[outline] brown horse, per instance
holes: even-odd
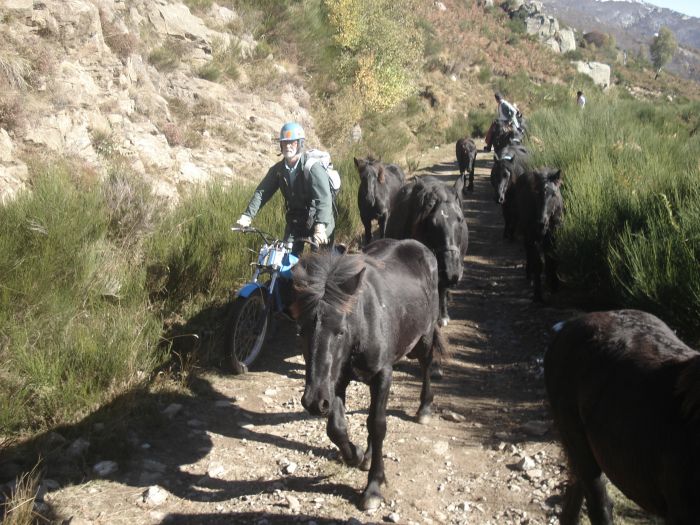
[[[602,477],[603,473],[628,497],[649,512],[664,517],[669,524],[685,525],[696,524],[700,521],[700,354],[680,341],[669,327],[653,315],[638,310],[619,310],[586,314],[556,325],[557,333],[545,355],[545,383],[553,417],[570,464],[570,479],[560,520],[562,525],[577,524],[584,495],[592,525],[612,524],[612,509]]]

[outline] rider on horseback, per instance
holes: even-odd
[[[501,93],[497,92],[494,95],[498,105],[498,117],[491,125],[486,135],[484,151],[487,152],[491,151],[494,137],[493,136],[497,126],[500,124],[501,126],[508,125],[512,126],[512,129],[522,133],[523,131],[518,120],[522,116],[516,107],[502,97]]]

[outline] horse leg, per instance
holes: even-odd
[[[583,496],[585,496],[591,525],[613,525],[612,505],[609,499],[602,476],[602,471],[595,458],[590,448],[582,422],[575,416],[559,423],[560,435],[569,463],[573,478],[566,490],[563,508],[560,518],[561,525],[575,525],[579,523],[579,517]],[[561,410],[562,413],[576,414],[576,407],[569,406]]]
[[[526,238],[525,242],[526,260],[526,277],[532,280],[534,289],[533,298],[534,302],[543,302],[541,283],[542,261],[539,249],[537,242],[530,238]]]
[[[433,361],[434,355],[432,341],[428,341],[424,338],[420,339],[416,346],[418,350],[417,353],[423,377],[422,387],[420,397],[420,405],[416,415],[418,424],[426,424],[430,421],[432,414],[432,405],[434,397],[431,387],[431,369],[436,365],[439,369],[439,365]]]
[[[368,476],[368,483],[361,497],[360,506],[362,510],[377,509],[383,500],[380,489],[380,485],[386,482],[383,458],[383,443],[386,433],[386,406],[392,378],[392,371],[390,367],[377,373],[371,381],[370,385],[371,401],[367,425],[371,447],[371,464]]]
[[[372,238],[371,227],[372,221],[373,220],[369,219],[362,218],[362,220],[365,232],[365,245],[369,244],[371,242]]]
[[[379,216],[378,221],[380,236],[380,238],[385,238],[386,224],[388,216],[387,212]]]
[[[560,282],[557,273],[557,260],[553,254],[554,248],[554,244],[549,233],[545,238],[543,249],[544,253],[544,261],[545,273],[547,284],[551,291],[554,292],[558,291]]]
[[[330,413],[328,418],[326,431],[328,436],[331,440],[339,449],[345,463],[351,467],[355,467],[361,464],[364,457],[361,449],[352,443],[349,439],[345,414],[345,389],[350,381],[343,381],[344,385],[340,385],[340,391],[336,390],[336,396],[332,402]]]
[[[438,324],[443,327],[447,325],[450,319],[447,311],[448,291],[446,286],[442,284],[438,284],[439,296],[439,303],[440,317],[438,321]]]

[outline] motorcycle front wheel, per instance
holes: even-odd
[[[268,293],[265,289],[261,288],[254,293],[247,297],[237,297],[233,304],[228,333],[227,342],[231,363],[234,373],[238,374],[245,373],[259,355],[265,341],[270,323],[271,317],[268,305]]]

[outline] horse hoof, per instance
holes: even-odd
[[[428,424],[431,421],[432,417],[432,413],[428,412],[428,413],[419,414],[417,418],[417,422],[422,425]]]
[[[363,494],[362,498],[359,505],[360,509],[365,511],[378,509],[384,499],[380,496],[375,494]]]
[[[354,447],[354,455],[352,458],[344,460],[346,465],[350,467],[357,467],[362,468],[362,464],[364,463],[366,459],[364,453],[360,448],[355,445],[351,445]]]

